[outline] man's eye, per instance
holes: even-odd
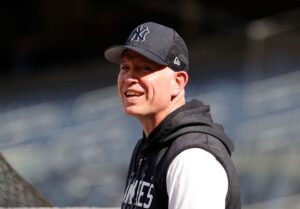
[[[120,66],[120,71],[126,71],[130,68],[129,67],[125,65],[121,65],[123,66]]]
[[[142,68],[141,66],[141,70],[145,72],[153,70],[152,69],[152,68],[147,66],[143,66]]]

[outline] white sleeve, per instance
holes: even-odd
[[[169,198],[169,209],[225,209],[225,201],[228,188],[228,180],[226,172],[223,167],[211,153],[199,148],[190,148],[179,154],[172,162],[169,167],[166,178],[167,190]]]

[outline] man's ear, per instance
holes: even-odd
[[[188,76],[187,72],[183,71],[179,71],[174,73],[174,79],[173,86],[172,97],[176,97],[180,92],[182,92],[187,84],[188,80]]]

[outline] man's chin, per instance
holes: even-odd
[[[124,107],[124,111],[127,115],[131,116],[136,117],[142,113],[138,113],[140,112],[135,108],[131,106],[129,107]]]

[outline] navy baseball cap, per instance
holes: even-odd
[[[134,51],[159,64],[168,66],[174,70],[177,71],[183,70],[188,71],[189,67],[188,50],[186,45],[184,41],[178,34],[174,29],[152,22],[146,22],[136,27],[131,33],[127,39],[124,45],[115,45],[108,48],[104,53],[105,58],[109,61],[113,63],[119,64],[123,54],[124,50],[129,49]]]

